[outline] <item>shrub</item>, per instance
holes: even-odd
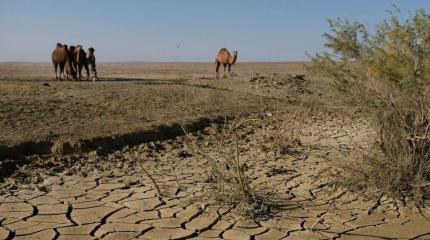
[[[262,119],[255,119],[239,117],[229,122],[223,124],[215,124],[207,130],[209,136],[205,138],[205,143],[183,129],[186,134],[189,146],[193,152],[193,155],[202,156],[206,161],[208,180],[213,187],[205,197],[209,200],[221,204],[230,204],[234,205],[237,213],[249,217],[255,217],[265,215],[266,213],[264,198],[262,192],[257,192],[251,184],[251,178],[246,174],[249,167],[242,159],[246,149],[244,146],[247,141],[247,136],[253,132],[254,125]]]
[[[275,156],[279,156],[291,152],[295,148],[300,147],[302,144],[300,138],[302,134],[305,112],[304,108],[301,105],[294,109],[289,112],[277,113],[273,115],[265,117],[261,122],[261,126],[262,130],[260,134],[261,138],[259,142],[261,147],[266,148],[266,149],[275,153]]]
[[[356,186],[362,187],[377,187],[382,193],[396,198],[420,200],[429,190],[430,162],[430,116],[428,86],[430,79],[430,16],[423,10],[417,10],[405,20],[400,20],[400,13],[396,11],[390,11],[390,17],[376,26],[374,31],[369,30],[366,26],[360,23],[339,19],[329,21],[331,31],[324,34],[328,51],[311,56],[312,60],[310,70],[322,77],[330,79],[334,86],[339,92],[339,98],[354,104],[353,106],[361,108],[363,116],[372,120],[378,136],[375,145],[370,154],[363,156],[363,161],[345,169],[353,179]]]

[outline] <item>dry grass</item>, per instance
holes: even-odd
[[[57,156],[68,154],[81,153],[82,151],[82,144],[79,140],[73,139],[57,139],[53,144],[51,148],[51,153],[54,155],[59,155]]]
[[[303,125],[305,121],[306,111],[307,111],[301,104],[299,107],[293,108],[288,112],[283,113],[269,114],[271,116],[266,116],[261,123],[262,131],[260,142],[260,147],[268,147],[267,151],[268,150],[273,152],[277,155],[281,155],[286,154],[292,149],[301,146],[301,142],[300,137],[302,134]]]
[[[298,107],[290,112],[277,114],[269,117],[260,115],[254,118],[241,116],[223,124],[215,124],[206,130],[205,142],[199,141],[198,136],[190,133],[185,129],[188,144],[194,155],[200,156],[207,160],[207,169],[208,181],[213,184],[214,189],[207,193],[210,201],[214,201],[223,204],[234,204],[239,214],[250,217],[260,217],[268,214],[267,210],[264,206],[268,205],[273,194],[273,190],[268,187],[264,189],[253,186],[251,180],[247,172],[251,170],[249,165],[243,160],[248,158],[255,153],[258,147],[264,147],[263,152],[276,152],[279,154],[287,154],[290,149],[300,146],[301,128],[303,121],[304,111],[302,107]],[[251,140],[248,136],[253,136]]]
[[[347,178],[342,181],[342,185],[352,187],[357,190],[368,189],[370,186],[376,188],[385,195],[408,202],[419,203],[430,195],[430,111],[428,97],[420,96],[412,101],[408,95],[408,99],[403,98],[395,100],[391,99],[385,99],[388,107],[378,112],[378,117],[376,121],[378,138],[373,147],[367,154],[363,154],[362,161],[341,165]]]
[[[262,121],[259,119],[250,119],[238,118],[221,126],[216,124],[209,129],[209,142],[204,143],[206,147],[201,147],[201,143],[196,140],[196,137],[191,134],[184,128],[186,134],[188,143],[194,153],[207,159],[207,171],[209,182],[213,183],[214,189],[208,197],[213,201],[224,204],[233,204],[237,206],[237,209],[241,209],[243,215],[250,215],[254,214],[256,205],[260,204],[262,199],[250,185],[250,180],[246,173],[247,169],[247,165],[241,161],[241,157],[243,153],[242,145],[244,140],[243,135],[243,130],[246,125],[253,121]]]

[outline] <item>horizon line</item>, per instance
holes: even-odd
[[[102,64],[123,63],[215,63],[212,61],[143,61],[139,60],[135,61],[131,61],[125,60],[127,61],[104,61],[96,62]],[[270,61],[266,61],[262,60],[264,61],[238,61],[237,64],[244,63],[302,63],[309,62],[312,60],[288,60]],[[0,64],[17,64],[21,63],[26,64],[49,64],[52,62],[48,61],[0,61]]]

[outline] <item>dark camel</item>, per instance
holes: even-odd
[[[87,80],[89,80],[89,69],[88,62],[86,54],[81,45],[77,45],[74,51],[73,59],[74,58],[76,62],[76,71],[78,75],[78,79],[81,80],[82,72],[82,68],[84,67],[86,71],[87,76]]]

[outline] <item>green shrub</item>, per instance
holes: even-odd
[[[423,10],[417,10],[405,20],[401,20],[400,13],[391,11],[388,19],[377,25],[375,29],[369,30],[365,25],[355,22],[339,19],[329,21],[331,31],[324,34],[328,51],[311,56],[312,60],[310,70],[322,77],[330,79],[334,86],[339,92],[339,98],[354,104],[361,109],[362,116],[372,120],[378,136],[375,144],[375,148],[359,162],[345,169],[350,181],[344,182],[354,183],[361,188],[368,187],[376,187],[385,194],[397,198],[420,200],[429,192],[430,160],[430,110],[428,88],[430,77],[430,16]]]

